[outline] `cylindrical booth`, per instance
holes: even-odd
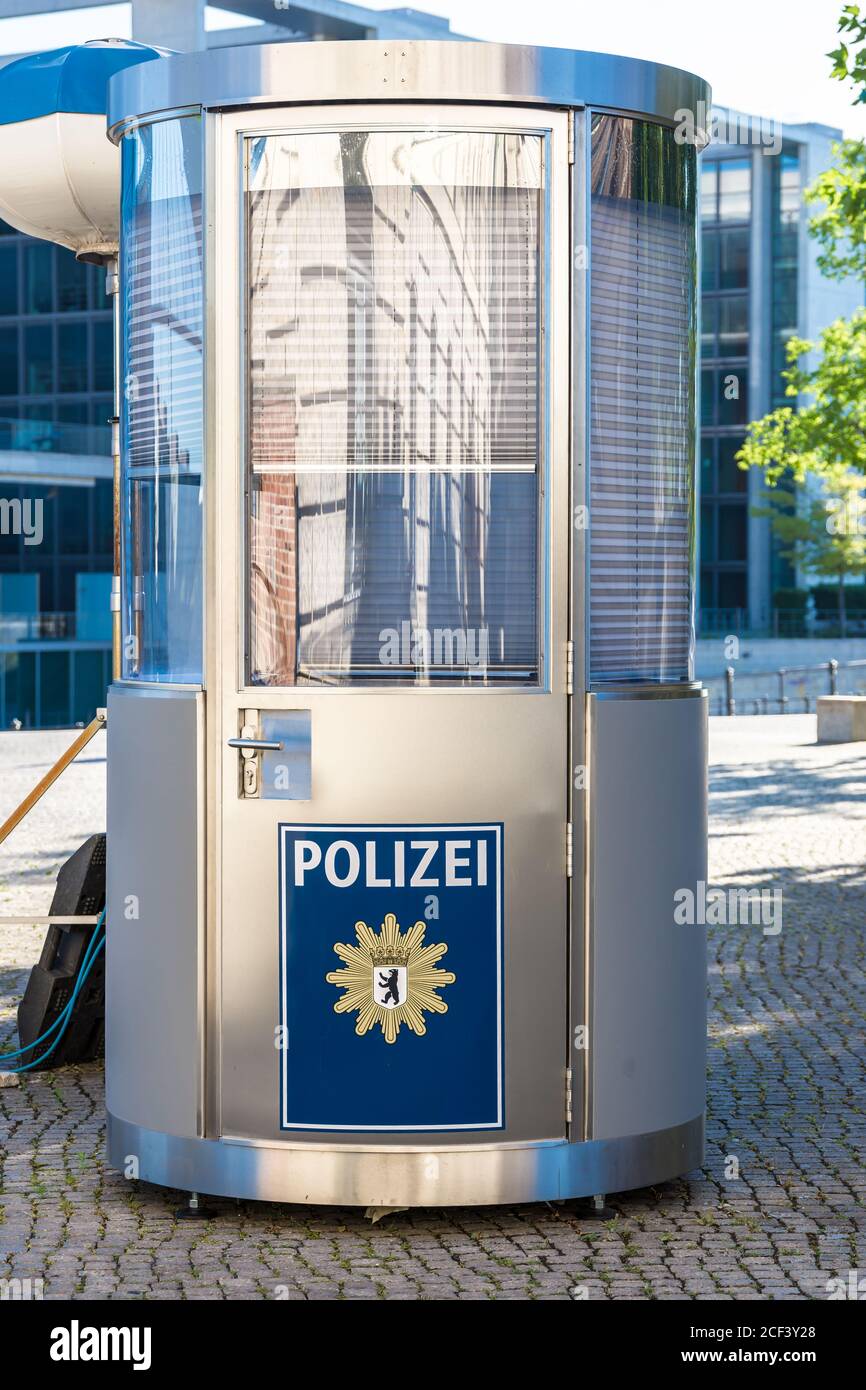
[[[109,129],[122,154],[120,238],[123,667],[109,701],[107,1075],[110,1161],[124,1172],[158,1184],[252,1199],[391,1206],[499,1203],[605,1193],[668,1179],[701,1164],[705,1094],[705,948],[701,927],[676,924],[674,893],[706,878],[706,702],[693,677],[697,113],[709,97],[704,82],[666,67],[608,56],[469,43],[325,43],[225,49],[149,61],[111,79]]]

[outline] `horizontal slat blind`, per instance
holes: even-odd
[[[142,204],[126,229],[125,262],[126,308],[125,383],[128,398],[127,439],[130,466],[135,470],[171,465],[199,475],[201,468],[203,366],[202,351],[202,228],[200,195]]]
[[[538,582],[540,140],[474,133],[439,133],[440,150],[416,151],[409,134],[355,133],[274,138],[250,149],[249,240],[249,452],[252,480],[251,680],[288,685],[296,679],[470,677],[536,678]],[[436,182],[436,168],[448,169],[455,183]],[[372,169],[386,181],[367,183]],[[305,145],[314,141],[318,165]]]
[[[681,209],[663,202],[599,193],[592,197],[591,318],[590,591],[590,681],[681,681],[689,678],[692,641],[693,371],[692,276],[692,227]]]
[[[201,122],[181,117],[128,133],[123,142],[121,254],[123,389],[122,423],[124,676],[196,684],[202,676],[202,567],[203,339]]]
[[[538,318],[535,267],[537,233],[536,192],[510,189],[385,189],[313,189],[256,195],[250,212],[253,265],[250,378],[252,466],[331,471],[337,468],[535,469],[537,449]]]

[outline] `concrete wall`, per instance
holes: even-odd
[[[840,662],[866,659],[866,638],[850,638],[756,639],[740,638],[739,659],[731,661],[725,654],[725,638],[718,637],[699,640],[696,645],[696,679],[708,679],[722,674],[728,665],[733,665],[738,676],[753,672],[774,671],[781,667],[822,663],[834,659]]]

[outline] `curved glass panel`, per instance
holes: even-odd
[[[141,126],[122,141],[121,258],[122,360],[123,674],[124,678],[200,685],[202,678],[202,548],[203,354],[201,121],[194,116]]]
[[[249,515],[248,680],[252,684],[371,682],[536,683],[539,677],[539,517],[542,399],[540,364],[543,228],[543,138],[530,134],[431,130],[290,133],[247,141],[248,410]]]
[[[590,432],[590,683],[690,681],[693,669],[696,310],[696,149],[677,142],[673,131],[652,123],[598,114],[592,120],[591,265],[590,288],[591,413]]]

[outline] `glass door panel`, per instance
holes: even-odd
[[[248,431],[248,683],[267,686],[367,682],[536,684],[540,673],[539,569],[541,260],[544,191],[543,136],[519,133],[383,130],[262,135],[246,141],[249,380]]]

